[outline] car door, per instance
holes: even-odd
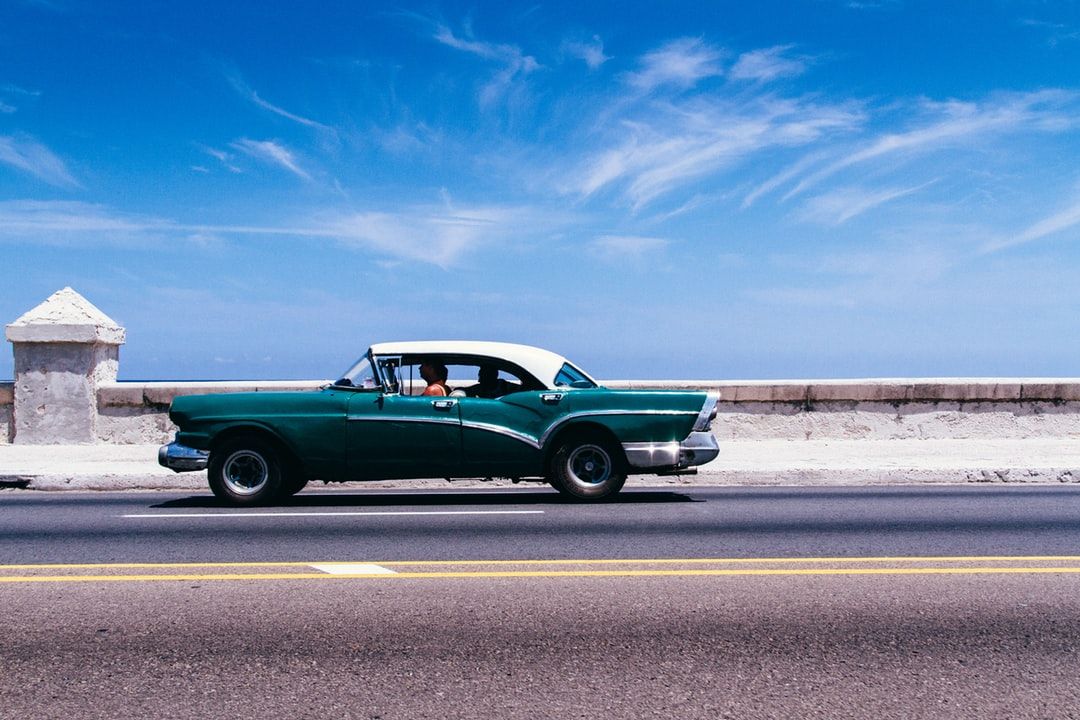
[[[544,474],[543,457],[539,444],[545,432],[564,413],[562,403],[564,393],[552,392],[522,391],[495,399],[473,398],[460,398],[459,404],[462,427],[462,440],[464,471],[467,475],[520,477]]]
[[[457,398],[414,396],[378,393],[357,393],[350,401],[347,417],[348,462],[351,476],[359,479],[445,477],[460,475],[462,462],[461,425]]]

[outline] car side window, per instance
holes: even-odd
[[[594,383],[588,379],[585,375],[568,363],[564,363],[562,367],[555,378],[554,384],[558,387],[590,388],[595,387]]]
[[[386,392],[391,393],[397,393],[400,389],[400,382],[398,374],[398,369],[400,365],[400,358],[394,357],[381,357],[377,359],[377,363],[383,386]]]
[[[504,367],[499,367],[495,362],[485,362],[469,366],[469,373],[472,379],[468,382],[458,386],[463,392],[465,396],[481,399],[493,400],[523,390],[523,382],[517,375]]]

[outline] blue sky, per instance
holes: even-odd
[[[462,338],[525,342],[560,351],[604,378],[739,378],[911,376],[1077,376],[1080,296],[1080,4],[1073,2],[933,2],[877,1],[593,3],[156,3],[0,0],[0,257],[4,257],[0,319],[6,323],[68,284],[126,327],[121,379],[320,378],[342,371],[372,341]],[[0,377],[12,376],[11,354],[2,353]]]

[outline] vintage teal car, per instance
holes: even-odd
[[[329,482],[383,479],[493,477],[544,480],[569,497],[595,501],[619,492],[628,473],[674,473],[714,460],[720,449],[709,427],[716,414],[718,394],[692,391],[614,390],[604,388],[564,357],[535,347],[495,342],[426,341],[375,344],[342,378],[318,390],[181,396],[173,400],[169,415],[179,429],[174,442],[159,449],[159,463],[179,472],[207,468],[210,488],[219,498],[236,505],[268,504],[296,493],[314,478]]]

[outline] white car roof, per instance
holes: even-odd
[[[547,350],[530,346],[510,343],[481,341],[410,341],[378,343],[371,346],[371,353],[376,356],[426,354],[445,354],[468,355],[501,359],[517,365],[531,374],[549,388],[554,388],[554,379],[567,360],[562,356]]]

